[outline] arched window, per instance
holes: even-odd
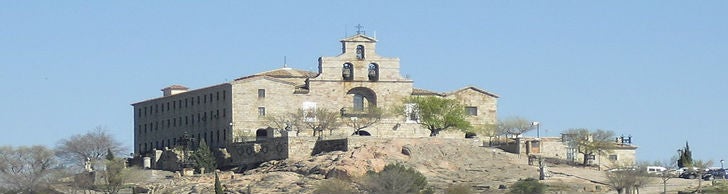
[[[361,60],[365,58],[365,50],[363,45],[358,45],[356,49],[356,53],[357,59]]]
[[[343,66],[342,71],[342,76],[344,80],[353,80],[354,74],[353,69],[353,65],[349,63],[345,63]]]
[[[368,77],[370,81],[378,81],[379,75],[379,71],[378,64],[374,63],[370,63],[368,69]]]

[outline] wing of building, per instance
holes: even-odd
[[[358,34],[341,40],[343,52],[337,56],[319,57],[318,72],[312,72],[284,67],[236,79],[232,82],[191,90],[183,86],[175,85],[164,88],[162,97],[134,103],[134,154],[143,154],[152,150],[179,145],[184,136],[204,140],[212,147],[224,147],[234,142],[243,141],[248,137],[271,137],[280,135],[263,116],[317,108],[341,111],[343,117],[349,111],[355,111],[370,107],[377,107],[388,110],[403,106],[403,99],[412,96],[435,96],[460,100],[466,107],[469,121],[476,126],[496,122],[497,104],[498,96],[485,90],[469,86],[450,92],[435,92],[413,87],[413,81],[401,75],[399,59],[380,56],[376,52],[376,39],[362,34]],[[417,117],[411,117],[406,114],[393,114],[371,127],[364,129],[370,135],[384,137],[423,137],[429,135],[429,131],[417,124]],[[350,135],[355,130],[342,126],[338,132]],[[452,132],[441,134],[445,136],[459,136],[463,133]],[[311,136],[312,132],[302,131],[301,136]]]

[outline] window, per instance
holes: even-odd
[[[226,117],[226,110],[227,109],[223,108],[222,115],[223,118]]]
[[[353,69],[353,65],[350,63],[344,63],[342,69],[342,75],[343,79],[348,81],[353,80],[354,74]]]
[[[609,155],[609,160],[615,161],[618,160],[618,156],[616,155]]]
[[[223,90],[223,92],[222,96],[223,94],[222,99],[225,100],[226,98],[226,90]]]
[[[154,109],[155,111],[153,112],[158,113],[159,111],[159,105],[157,104],[156,103]]]
[[[141,117],[142,115],[142,110],[140,107],[138,110],[138,117]]]
[[[261,98],[265,98],[265,89],[258,89],[258,96],[259,100]]]
[[[478,114],[477,107],[465,107],[466,114],[472,116],[477,116]]]
[[[185,102],[184,100],[185,104],[184,102],[185,106],[183,107],[187,108],[188,106],[188,99],[185,98]]]
[[[220,93],[218,92],[216,92],[216,100],[219,101],[220,99]]]
[[[378,81],[379,75],[379,71],[378,64],[374,63],[370,63],[368,69],[368,77],[370,81]]]
[[[257,116],[261,117],[264,117],[266,115],[265,108],[266,107],[258,107],[258,113],[259,115]]]
[[[316,114],[315,116],[316,108],[316,103],[314,102],[304,102],[302,106],[303,116],[304,118],[302,119],[306,122],[315,122],[316,120]]]
[[[405,110],[406,120],[404,120],[408,123],[415,123],[419,122],[419,113],[418,109],[417,104],[413,103],[409,103],[405,104]]]
[[[356,55],[357,59],[361,60],[365,58],[365,52],[364,52],[365,50],[363,45],[358,45],[356,49]]]

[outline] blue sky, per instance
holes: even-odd
[[[542,122],[541,134],[553,136],[568,128],[605,129],[632,136],[638,148],[638,160],[667,160],[688,141],[696,159],[713,160],[728,159],[728,153],[720,148],[728,134],[727,72],[728,46],[727,3],[723,1],[469,1],[450,2],[428,1],[331,1],[204,2],[188,1],[124,1],[102,2],[76,1],[0,1],[0,81],[3,133],[0,137],[0,145],[54,144],[60,139],[103,126],[131,147],[132,137],[132,103],[161,96],[159,89],[174,84],[197,88],[218,84],[239,77],[281,67],[285,56],[290,67],[315,71],[318,56],[334,56],[340,53],[340,39],[354,33],[356,24],[363,25],[367,33],[379,39],[377,51],[380,55],[401,58],[402,73],[414,79],[416,87],[438,91],[450,91],[466,86],[476,86],[500,95],[498,117],[520,116]]]

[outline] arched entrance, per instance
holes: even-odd
[[[376,107],[377,101],[376,93],[372,90],[370,88],[362,87],[351,88],[347,93],[347,95],[351,95],[352,97],[352,105],[351,109],[354,111],[362,111],[369,107]]]
[[[351,135],[354,136],[370,136],[372,135],[368,132],[364,130],[360,130],[355,132]]]

